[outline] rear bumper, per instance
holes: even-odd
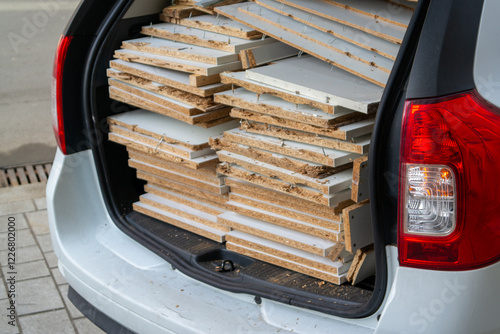
[[[292,330],[296,333],[372,333],[376,324],[376,316],[357,320],[346,320],[265,300],[259,305],[255,303],[254,296],[230,293],[207,285],[188,277],[120,231],[113,222],[109,215],[102,197],[91,152],[85,151],[65,157],[58,150],[47,189],[48,212],[54,249],[59,259],[59,267],[63,275],[74,290],[96,308],[125,327],[140,333],[266,333]]]

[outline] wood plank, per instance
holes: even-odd
[[[217,215],[213,215],[200,210],[195,209],[189,206],[173,201],[149,193],[140,196],[140,202],[151,206],[156,208],[176,215],[204,225],[221,231],[228,232],[232,230],[229,227],[221,224],[217,221]]]
[[[135,150],[172,162],[179,163],[189,168],[196,169],[203,168],[208,166],[212,166],[218,163],[218,159],[215,154],[202,157],[194,159],[188,159],[169,152],[167,152],[155,146],[153,146],[138,142],[130,138],[125,137],[114,133],[109,133],[109,140],[119,144],[124,145]]]
[[[132,168],[166,179],[172,180],[178,182],[188,185],[192,187],[216,194],[226,194],[229,190],[229,186],[214,184],[200,180],[178,173],[156,166],[152,165],[136,160],[130,159],[128,165]]]
[[[316,216],[321,217],[325,219],[338,221],[342,220],[341,215],[337,214],[335,209],[327,206],[318,204],[298,198],[289,194],[283,193],[247,182],[231,178],[226,178],[225,183],[230,186],[232,193],[249,197],[255,200],[260,200],[277,205],[282,206],[293,211],[298,209],[299,207],[301,212],[307,213]]]
[[[239,3],[246,0],[200,0],[194,5],[193,6],[198,9],[206,12],[210,14],[215,14],[213,10],[217,7],[222,6]]]
[[[278,178],[292,185],[303,185],[317,190],[326,195],[332,195],[338,192],[349,188],[352,183],[352,169],[348,169],[326,177],[321,179],[314,178],[279,167],[231,152],[220,150],[222,151],[216,151],[220,161],[232,164],[236,164],[248,170],[272,178]]]
[[[326,51],[330,50],[336,52],[339,56],[331,55],[330,60],[335,61],[339,67],[364,78],[382,82],[386,82],[395,60],[380,55],[372,50],[363,48],[340,39],[334,38],[329,34],[309,26],[304,26],[304,24],[295,20],[287,15],[282,15],[258,5],[255,3],[249,6],[238,5],[239,11],[252,17],[259,22],[264,22],[279,29],[290,33],[298,37],[316,44],[314,50],[323,49]],[[353,59],[360,63],[352,62]]]
[[[166,188],[173,191],[179,192],[185,196],[189,196],[204,201],[206,200],[213,203],[217,203],[223,206],[228,200],[227,194],[217,194],[210,192],[197,188],[181,183],[159,177],[145,172],[137,171],[137,176],[138,178],[146,181],[150,184],[160,188]]]
[[[353,165],[353,175],[352,186],[351,199],[355,202],[360,202],[365,200],[370,197],[369,184],[369,173],[368,156],[364,156],[354,160]]]
[[[353,285],[355,285],[359,283],[365,279],[375,274],[376,270],[376,261],[374,249],[373,244],[362,249],[358,249],[355,254],[351,267],[350,267],[346,277],[349,282]]]
[[[133,203],[134,210],[141,213],[172,225],[176,226],[180,228],[194,233],[204,237],[221,243],[225,241],[225,232],[204,225],[194,221],[188,219],[156,208],[140,202]]]
[[[218,216],[218,219],[220,223],[231,227],[232,229],[240,231],[295,248],[300,249],[309,253],[324,256],[328,254],[329,250],[335,246],[335,242],[308,235],[308,234],[296,231],[249,217],[232,212],[226,212]]]
[[[254,39],[262,37],[262,33],[233,20],[220,16],[219,17],[212,15],[203,15],[189,18],[179,19],[172,18],[160,13],[160,20],[167,22],[198,29],[236,37],[246,39]]]
[[[352,164],[349,163],[338,167],[333,167],[287,156],[259,149],[245,145],[235,143],[228,141],[223,138],[210,138],[210,143],[211,147],[217,150],[224,150],[276,166],[284,168],[293,172],[298,173],[313,178],[321,179],[326,177],[343,171],[352,168]]]
[[[234,53],[239,53],[241,50],[258,46],[276,43],[277,41],[270,38],[253,40],[249,40],[217,33],[209,32],[198,29],[180,26],[169,23],[162,23],[151,26],[143,26],[141,33],[150,36],[158,37],[189,44],[196,45],[219,50]]]
[[[291,208],[280,205],[275,201],[270,200],[266,197],[254,198],[240,194],[240,192],[246,192],[233,187],[229,195],[230,201],[227,203],[235,202],[247,205],[248,206],[260,209],[277,215],[283,221],[287,221],[287,218],[291,218],[293,222],[297,220],[307,223],[335,231],[343,231],[344,227],[338,216],[330,216],[326,218],[306,212],[304,212],[302,207]],[[272,223],[274,222],[266,219],[255,217]]]
[[[264,221],[273,224],[321,238],[327,240],[338,242],[340,242],[343,236],[343,232],[314,225],[300,220],[279,215],[259,208],[236,202],[229,200],[227,204],[231,211],[235,212],[242,215]]]
[[[43,182],[47,182],[47,177],[43,168],[43,165],[36,165],[35,168],[37,174],[40,181]]]
[[[0,188],[8,187],[8,183],[7,176],[5,172],[6,171],[2,169],[1,171],[0,169]]]
[[[220,136],[224,131],[236,128],[239,122],[235,121],[226,123],[206,129],[197,128],[178,120],[174,119],[146,110],[141,109],[123,113],[108,117],[108,124],[120,126],[137,133],[152,137],[158,141],[162,140],[163,143],[180,145],[191,150],[202,150],[210,147],[209,142],[209,137]]]
[[[194,87],[202,87],[215,84],[220,83],[221,79],[220,74],[217,74],[208,76],[193,74],[189,76],[189,84]],[[226,87],[229,85],[223,85]]]
[[[321,0],[310,0],[305,3],[300,0],[276,0],[276,1],[299,9],[304,11],[354,28],[397,44],[401,44],[406,30],[405,28],[395,25],[386,24],[369,18],[363,14],[348,10],[339,10],[339,8]]]
[[[215,103],[211,97],[202,97],[183,91],[152,81],[126,73],[112,69],[108,69],[107,72],[108,77],[125,84],[128,84],[163,96],[169,99],[177,101],[177,107],[171,107],[172,109],[177,110],[181,107],[187,114],[192,115],[198,113],[210,111],[222,108],[225,106]],[[119,85],[114,85],[119,88],[122,89]]]
[[[238,129],[224,131],[224,139],[232,142],[249,146],[288,156],[329,166],[335,167],[350,163],[354,159],[360,157],[356,153],[339,151],[291,141],[286,141],[275,138],[246,132]]]
[[[280,139],[294,141],[337,150],[362,154],[367,154],[370,146],[371,138],[371,134],[353,138],[349,141],[330,138],[307,132],[296,130],[288,129],[278,126],[253,122],[252,123],[244,122],[240,124],[240,129],[251,133],[274,137]]]
[[[352,264],[339,261],[333,261],[327,258],[309,253],[281,244],[239,231],[232,231],[226,235],[227,242],[239,245],[265,253],[302,264],[316,269],[331,273],[335,275],[346,273]]]
[[[239,60],[238,54],[187,44],[180,42],[167,40],[162,38],[145,37],[131,40],[123,41],[121,48],[143,52],[156,54],[174,58],[178,58],[198,62],[216,65],[220,65],[228,63],[235,62]]]
[[[339,39],[332,38],[329,34],[310,28],[304,33],[298,31],[303,30],[304,25],[289,18],[280,15],[280,22],[279,24],[272,20],[265,19],[258,15],[259,9],[253,8],[253,13],[244,10],[240,4],[218,8],[217,12],[243,23],[287,44],[303,51],[341,69],[384,88],[388,78],[393,62],[389,59],[368,51]],[[289,27],[297,28],[297,31],[290,28]],[[314,35],[314,37],[309,36],[309,34]],[[315,38],[321,38],[321,41]],[[316,36],[323,34],[321,37]]]
[[[202,201],[196,197],[196,199],[188,197],[178,192],[156,186],[152,184],[147,184],[144,188],[146,192],[176,202],[204,212],[216,216],[226,211],[220,204],[215,203],[208,201]]]
[[[287,260],[261,252],[245,247],[236,244],[230,243],[226,244],[227,249],[262,261],[266,262],[288,269],[316,278],[333,283],[339,285],[345,283],[346,279],[344,274],[339,277],[337,277],[328,272],[319,271],[312,268],[308,266],[301,265],[295,262]]]
[[[290,57],[297,56],[300,52],[299,50],[286,44],[282,43],[276,43],[252,48],[240,51],[240,58],[242,62],[243,69],[253,68],[259,66],[264,65],[268,63]]]
[[[127,49],[118,49],[120,50],[115,50],[114,57],[126,61],[139,63],[149,65],[195,74],[209,76],[221,73],[225,71],[237,70],[242,68],[241,61],[236,61],[219,65],[208,64],[194,61],[160,55]]]
[[[147,98],[149,96],[155,95],[155,93],[151,93],[147,91],[143,90],[139,93],[146,97],[142,97],[126,91],[118,89],[115,87],[109,87],[110,94],[110,98],[141,108],[145,109],[182,121],[192,125],[200,126],[206,128],[219,125],[221,123],[216,123],[216,120],[226,117],[229,113],[229,110],[221,109],[193,116],[189,116],[178,112],[162,105],[154,102]],[[142,90],[139,88],[130,88],[131,91]],[[164,98],[158,94],[154,97],[159,99]]]
[[[373,236],[371,216],[371,210],[369,200],[362,201],[364,202],[357,203],[343,210],[343,218],[345,234],[345,244],[346,250],[352,253],[359,249],[367,246],[373,243]]]
[[[198,87],[190,84],[190,75],[186,73],[153,66],[129,62],[118,59],[116,60],[110,61],[110,67],[117,70],[140,77],[144,79],[154,81],[167,86],[187,92],[203,97],[208,97],[218,92],[230,89],[232,85],[219,83],[220,81],[220,76],[218,76],[219,80],[215,83]]]
[[[23,185],[29,184],[29,182],[24,169],[25,168],[19,167],[17,168],[16,169],[16,174],[22,186]]]
[[[224,178],[217,176],[215,166],[211,167],[196,169],[196,170],[185,167],[177,163],[170,162],[163,159],[158,159],[149,154],[145,154],[139,151],[136,151],[132,149],[128,149],[129,154],[129,158],[138,161],[152,165],[156,167],[165,169],[169,171],[183,175],[216,185],[224,185]]]
[[[213,96],[215,102],[243,109],[249,110],[298,122],[325,128],[329,128],[338,127],[356,122],[357,121],[369,118],[369,116],[347,110],[339,110],[332,114],[326,113],[319,109],[303,104],[297,105],[283,100],[272,95],[264,94],[257,94],[249,91],[243,88],[238,88],[231,91],[217,93]]]
[[[346,190],[340,191],[331,195],[326,195],[313,188],[301,185],[293,185],[278,179],[268,177],[264,175],[249,171],[237,165],[219,164],[217,170],[221,174],[232,177],[281,192],[289,194],[315,203],[333,207],[334,206],[350,198],[350,190]]]
[[[340,23],[284,4],[273,0],[253,0],[256,4],[280,14],[288,16],[301,23],[329,34],[336,38],[340,38],[350,43],[379,54],[390,59],[395,60],[399,50],[399,45],[383,39],[379,37],[371,35],[365,32]]]
[[[27,165],[26,167],[26,171],[28,179],[29,179],[29,183],[38,183],[38,179],[35,173],[34,169],[32,165]]]
[[[221,74],[221,83],[242,87],[249,91],[259,94],[267,94],[275,96],[294,104],[304,104],[321,110],[327,113],[334,114],[335,112],[335,106],[324,101],[316,100],[299,95],[293,94],[288,91],[272,86],[264,84],[247,79],[244,72],[234,72],[230,73],[225,73]]]
[[[383,90],[379,87],[371,83],[361,80],[357,77],[344,71],[339,70],[331,71],[331,66],[324,62],[316,58],[308,56],[302,56],[283,60],[264,67],[248,70],[245,73],[246,78],[258,82],[283,89],[292,93],[301,95],[315,100],[326,101],[331,104],[341,106],[345,108],[367,114],[375,113],[378,108],[379,102],[381,98]]]
[[[14,169],[10,168],[6,170],[7,174],[7,177],[11,186],[17,186],[20,184],[18,180],[16,175],[16,171]]]
[[[182,157],[186,159],[194,159],[206,156],[215,153],[211,148],[205,148],[200,150],[194,151],[181,145],[173,143],[168,143],[162,140],[163,139],[158,140],[149,136],[144,135],[136,132],[131,131],[123,127],[116,125],[111,124],[109,127],[110,132],[113,134],[119,135],[125,138],[127,138],[139,143],[160,149],[166,152]]]
[[[186,5],[173,5],[167,7],[163,9],[163,14],[169,17],[180,19],[190,17],[202,15],[205,15],[206,13],[193,8],[192,6]]]

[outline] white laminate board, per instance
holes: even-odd
[[[298,55],[300,52],[300,50],[286,44],[282,43],[274,43],[267,45],[261,46],[249,49],[243,51],[243,54],[239,53],[241,57],[249,57],[250,54],[252,59],[247,59],[248,67],[254,67],[262,65],[274,61]],[[244,65],[243,58],[242,60]]]
[[[144,37],[136,39],[124,41],[122,43],[122,48],[151,53],[177,58],[206,63],[219,65],[232,62],[239,61],[238,54],[223,51],[174,41],[167,40],[162,38]]]
[[[127,49],[120,49],[115,51],[115,57],[123,60],[128,61],[157,66],[184,72],[208,76],[217,74],[228,71],[241,69],[241,62],[237,61],[219,65],[208,64],[184,59],[176,58]]]
[[[241,50],[267,44],[274,43],[277,41],[269,38],[253,40],[249,40],[217,33],[209,32],[202,30],[169,23],[161,23],[150,26],[144,26],[142,29],[142,33],[147,35],[159,37],[172,40],[180,41],[184,43],[202,46],[235,53],[239,53]]]
[[[288,15],[297,21],[304,24],[327,33],[337,38],[340,38],[348,42],[378,53],[384,56],[394,60],[399,52],[399,45],[383,39],[379,37],[371,35],[363,31],[325,18],[278,2],[273,0],[252,0],[261,6],[274,11],[283,15]]]
[[[375,109],[381,98],[383,91],[380,87],[360,79],[354,75],[339,69],[332,70],[331,66],[324,62],[316,58],[308,56],[299,57],[301,58],[296,57],[279,61],[267,66],[246,70],[245,74],[246,78],[258,82],[272,86],[315,99],[324,101],[328,103],[338,105],[353,110],[365,113],[371,112]]]
[[[155,133],[168,138],[191,145],[202,145],[208,142],[209,137],[222,135],[224,131],[236,128],[238,123],[237,121],[229,122],[209,128],[200,128],[175,119],[146,110],[134,110],[109,117],[119,122],[126,124],[134,128],[134,131],[144,134],[151,133]]]
[[[218,32],[223,33],[225,30],[228,35],[233,35],[231,31],[238,31],[251,34],[258,33],[257,31],[245,25],[230,19],[222,16],[212,15],[201,15],[189,18],[177,19],[177,24],[216,32],[215,30],[219,30]],[[207,30],[202,28],[207,25]]]

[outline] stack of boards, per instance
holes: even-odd
[[[203,1],[178,0],[176,5],[165,8],[161,16],[162,23],[143,27],[142,33],[149,37],[124,42],[109,70],[111,98],[145,109],[110,117],[110,140],[128,146],[130,166],[137,169],[138,177],[147,181],[146,192],[133,207],[137,211],[219,242],[226,242],[227,249],[336,284],[349,281],[355,284],[374,273],[373,239],[369,206],[367,157],[375,113],[413,5],[402,0],[395,4],[401,13],[387,21],[376,15],[387,2],[358,0],[340,7],[342,1],[258,0],[213,8],[207,12],[195,6]],[[356,32],[357,39],[348,40]]]

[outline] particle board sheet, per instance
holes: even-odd
[[[336,149],[331,149],[314,145],[306,144],[265,135],[257,134],[240,129],[233,129],[224,132],[224,139],[237,143],[293,157],[300,159],[334,167],[341,166],[350,162],[361,155],[348,151],[344,151]]]
[[[224,139],[236,143],[253,147],[288,156],[308,161],[333,167],[341,166],[350,163],[360,156],[355,153],[329,149],[312,145],[300,143],[292,141],[287,141],[272,137],[251,133],[239,129],[229,130],[224,132]]]
[[[341,261],[333,261],[327,258],[309,253],[284,245],[249,234],[239,231],[232,231],[226,235],[227,242],[239,245],[288,260],[323,271],[328,272],[334,275],[344,274],[349,270],[351,263],[345,263]]]
[[[227,204],[231,211],[241,214],[245,216],[257,219],[293,230],[308,234],[309,235],[337,242],[341,241],[343,235],[343,231],[336,231],[315,225],[296,219],[290,218],[275,214],[259,208],[235,202],[229,200]]]
[[[227,210],[220,205],[221,204],[211,202],[206,200],[204,201],[198,198],[194,197],[189,197],[179,192],[165,188],[152,184],[147,184],[144,188],[147,193],[155,195],[177,203],[182,204],[209,214],[216,216],[225,212]]]
[[[312,13],[307,12],[284,4],[274,0],[252,0],[260,6],[266,8],[282,15],[288,16],[301,23],[329,34],[334,38],[339,38],[345,41],[363,48],[377,53],[394,61],[399,51],[399,45],[383,39],[379,37],[371,35],[364,31],[353,28],[335,21],[330,20]]]
[[[238,253],[247,256],[291,270],[316,278],[336,284],[340,285],[346,282],[346,273],[339,276],[334,275],[328,272],[321,271],[310,267],[306,265],[302,265],[298,263],[275,256],[246,247],[241,246],[230,242],[226,243],[227,249]]]
[[[163,159],[159,159],[149,154],[145,154],[141,152],[132,149],[128,149],[130,159],[138,161],[144,163],[176,173],[192,178],[209,183],[216,185],[224,185],[224,177],[218,176],[216,172],[215,167],[209,167],[197,169],[196,170],[182,166],[181,164],[169,162]]]
[[[370,133],[373,128],[373,118],[366,119],[358,121],[357,122],[335,128],[324,128],[295,121],[285,119],[278,117],[237,108],[232,108],[230,114],[231,117],[243,119],[248,127],[254,122],[263,124],[272,125],[284,128],[305,132],[337,139],[343,139],[343,140],[356,137]],[[351,133],[346,131],[351,130]]]
[[[164,222],[194,233],[217,242],[223,243],[225,240],[225,236],[226,232],[201,224],[197,222],[174,214],[140,202],[133,203],[133,209],[137,212],[141,213],[159,220]]]
[[[267,38],[254,40],[249,40],[240,38],[217,33],[209,32],[202,30],[169,23],[162,23],[149,26],[143,26],[141,33],[147,35],[185,43],[214,49],[234,53],[239,53],[241,50],[267,44],[276,43],[277,41],[271,38]]]
[[[162,14],[168,17],[176,18],[179,19],[196,16],[203,15],[207,14],[206,13],[193,8],[192,6],[183,4],[177,4],[179,5],[174,5],[164,8]]]
[[[231,85],[231,87],[237,86],[242,87],[249,91],[259,94],[267,94],[275,96],[294,104],[304,104],[321,110],[327,113],[334,114],[340,110],[336,110],[336,106],[328,103],[326,101],[322,100],[313,99],[284,90],[274,86],[268,85],[247,79],[244,72],[233,72],[231,73],[222,73],[220,76],[222,83]]]
[[[340,8],[322,0],[310,0],[306,1],[298,0],[276,0],[276,1],[301,10],[305,12],[319,16],[365,32],[371,35],[379,37],[397,44],[401,44],[406,30],[407,29],[398,25],[385,23],[362,14],[355,11]],[[371,3],[380,2],[385,3],[386,9],[389,8],[388,4],[383,1],[371,1]],[[349,3],[354,5],[354,0]]]
[[[266,239],[314,254],[325,257],[336,244],[335,242],[312,236],[304,233],[273,224],[232,212],[227,212],[218,216],[218,220],[221,224],[226,225],[235,230],[240,231]]]
[[[180,193],[185,196],[198,199],[201,201],[207,201],[210,203],[216,203],[220,205],[224,205],[228,200],[227,194],[217,194],[201,189],[178,182],[168,179],[167,179],[141,171],[137,171],[137,177],[148,182],[148,184],[153,185],[159,188],[163,188]]]
[[[153,81],[183,91],[188,92],[201,97],[209,97],[216,93],[230,89],[231,85],[227,84],[217,83],[212,84],[201,87],[195,87],[190,84],[190,75],[186,73],[154,66],[130,62],[118,59],[110,61],[110,68],[139,77],[144,79]]]
[[[368,156],[358,158],[353,161],[353,171],[351,199],[355,202],[360,202],[365,200],[369,198],[370,194],[369,182],[369,171]]]
[[[228,63],[235,62],[239,60],[238,54],[212,49],[184,43],[176,41],[167,40],[162,38],[145,37],[122,42],[122,49],[127,49],[166,56],[168,57],[184,59],[192,61],[205,63],[209,64],[220,65]]]
[[[352,164],[347,164],[337,167],[333,167],[324,165],[279,154],[264,150],[259,149],[245,145],[235,143],[228,141],[223,138],[211,138],[210,143],[211,147],[216,150],[223,150],[238,154],[246,157],[270,164],[274,166],[281,167],[290,171],[304,175],[312,178],[321,179],[348,169],[352,168]]]
[[[252,122],[242,122],[240,125],[240,129],[251,133],[273,137],[283,140],[288,140],[327,148],[360,154],[367,154],[369,150],[371,139],[371,134],[352,138],[349,140],[343,140],[320,136],[318,134],[285,128],[268,124]],[[371,126],[373,126],[373,122],[371,122]]]
[[[109,140],[125,146],[129,149],[132,149],[159,158],[172,162],[178,163],[188,168],[197,169],[215,165],[219,162],[216,154],[212,154],[194,159],[188,159],[164,150],[158,147],[139,142],[130,138],[111,132],[109,135]]]
[[[300,207],[300,212],[330,220],[341,221],[342,216],[337,213],[335,209],[327,206],[318,204],[305,200],[296,197],[286,193],[283,193],[244,181],[232,178],[226,178],[225,184],[229,185],[231,189],[231,193],[252,198],[253,200],[264,201],[271,204],[280,206],[292,211],[289,212],[297,211]],[[282,214],[282,212],[278,212],[277,213]]]
[[[166,144],[174,144],[183,146],[193,151],[202,150],[210,147],[208,138],[222,135],[224,131],[237,128],[238,122],[234,121],[215,126],[207,129],[198,128],[175,119],[170,118],[147,110],[140,109],[123,113],[108,117],[108,123],[112,125],[116,125],[137,133],[151,137]]]
[[[232,106],[237,108],[244,109],[281,118],[324,128],[332,128],[350,124],[368,117],[368,116],[357,113],[347,109],[338,111],[334,114],[326,113],[319,109],[303,104],[294,104],[272,95],[266,94],[257,94],[249,91],[243,88],[238,88],[231,91],[220,92],[214,95],[214,101],[218,103]]]
[[[278,204],[281,202],[274,200],[274,201],[265,196],[253,196],[259,198],[253,198],[239,193],[248,193],[243,189],[238,189],[238,187],[231,187],[231,191],[229,195],[230,201],[229,203],[234,202],[262,210],[266,213],[262,214],[272,218],[264,218],[254,217],[259,219],[274,223],[275,220],[279,221],[278,225],[285,226],[291,222],[299,221],[328,229],[341,232],[344,228],[339,216],[332,215],[328,215],[329,218],[322,217],[308,212],[305,212],[303,207],[298,206],[288,207]]]
[[[304,56],[285,59],[266,66],[245,71],[246,78],[254,81],[283,89],[296,94],[319,100],[327,101],[331,104],[341,106],[345,108],[367,114],[375,113],[378,107],[383,91],[381,88],[369,82],[364,81],[345,71],[334,69],[325,62],[310,56]]]
[[[232,231],[230,227],[220,224],[217,220],[217,216],[194,208],[190,206],[174,201],[149,193],[140,196],[140,202],[156,208],[176,215],[215,229],[226,232]]]
[[[311,177],[280,167],[275,166],[271,164],[243,156],[235,153],[221,150],[223,151],[216,151],[220,161],[232,164],[236,164],[250,171],[272,178],[277,178],[293,185],[303,185],[318,190],[323,194],[328,195],[332,195],[338,192],[346,189],[350,187],[352,183],[352,169],[348,169],[320,179]]]
[[[204,15],[188,18],[179,19],[171,18],[164,14],[160,14],[160,20],[179,25],[222,34],[245,39],[254,39],[262,37],[262,33],[245,25],[222,16]]]
[[[141,96],[113,87],[109,87],[110,97],[115,100],[135,106],[139,108],[149,110],[181,121],[193,125],[199,126],[204,128],[208,128],[222,124],[230,121],[233,119],[228,116],[230,111],[225,108],[219,109],[193,116],[186,115],[158,103],[156,103],[147,98],[148,96],[155,95],[154,97],[158,99],[164,98],[160,95],[143,90],[139,88],[131,88],[132,91],[137,92],[137,90],[141,90],[139,93],[143,96]]]
[[[333,207],[349,199],[351,191],[349,189],[337,192],[331,195],[326,195],[315,189],[307,186],[299,185],[294,185],[279,179],[269,177],[246,169],[237,165],[219,164],[217,171],[221,174],[232,177],[264,187],[295,196],[315,203]]]
[[[283,43],[275,43],[271,44],[247,49],[240,51],[240,58],[244,69],[257,67],[268,63],[293,56],[297,56],[300,52],[299,50],[293,47]]]
[[[190,110],[201,110],[201,112],[206,112],[225,107],[214,102],[212,97],[202,97],[183,91],[137,76],[112,69],[107,69],[107,76],[114,80],[153,92],[178,102],[178,104],[184,105],[183,109]]]
[[[240,60],[219,65],[210,64],[189,60],[154,54],[145,52],[126,49],[118,49],[120,50],[115,50],[114,57],[126,61],[139,63],[149,65],[195,74],[206,76],[209,76],[221,73],[225,71],[238,70],[242,68]]]
[[[353,285],[355,285],[367,278],[375,274],[376,270],[376,261],[374,248],[373,244],[362,249],[358,249],[355,254],[353,260],[346,277],[349,282]]]
[[[120,126],[111,124],[109,127],[111,134],[118,135],[123,137],[128,138],[138,143],[145,145],[151,146],[181,157],[187,159],[194,159],[206,156],[215,153],[211,148],[206,148],[199,150],[195,151],[178,144],[169,143],[163,142],[160,138],[160,140],[128,130],[128,129]]]
[[[187,185],[191,186],[195,188],[216,194],[225,194],[229,191],[229,187],[224,185],[220,185],[207,182],[178,173],[153,165],[147,164],[147,163],[132,159],[129,159],[129,166],[136,169],[164,179],[169,179]]]
[[[305,29],[303,24],[291,18],[271,12],[279,17],[272,19],[265,18],[258,13],[270,11],[257,5],[246,8],[247,4],[239,4],[217,8],[217,12],[243,23],[289,45],[305,52],[341,69],[353,74],[363,79],[371,82],[384,88],[393,65],[393,61],[378,54],[342,40],[333,38],[328,34],[313,28]],[[280,23],[277,22],[279,18]]]
[[[354,204],[342,210],[345,233],[345,246],[347,251],[353,253],[362,248],[368,246],[373,243],[374,238],[373,235],[371,219],[371,210],[369,200]]]

